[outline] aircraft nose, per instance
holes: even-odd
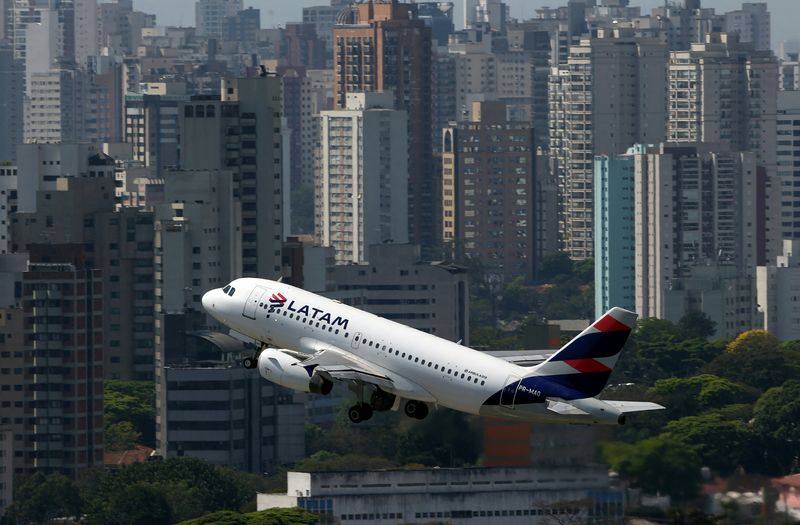
[[[201,300],[202,305],[206,312],[210,314],[214,312],[215,304],[214,298],[218,289],[212,289],[204,294]]]

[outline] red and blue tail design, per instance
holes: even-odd
[[[541,391],[550,397],[557,397],[568,400],[594,397],[602,391],[608,380],[637,317],[636,313],[616,307],[610,310],[543,363],[533,368],[532,373],[522,380],[523,384],[531,383],[528,387]]]

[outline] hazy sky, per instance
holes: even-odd
[[[302,7],[325,4],[328,0],[244,0],[245,5],[261,9],[263,27],[271,27],[282,25],[288,21],[297,21],[302,19]],[[134,0],[135,7],[139,10],[156,14],[159,25],[194,25],[194,0]],[[773,47],[782,40],[793,39],[800,39],[800,30],[797,25],[800,20],[800,0],[766,0],[772,15]],[[566,5],[567,0],[506,0],[511,7],[511,15],[516,18],[533,16],[535,8],[546,5],[553,6]],[[703,7],[714,7],[719,12],[726,12],[741,7],[742,0],[703,0]],[[663,4],[663,0],[631,0],[631,5],[639,5],[643,7],[643,13],[649,13],[652,7]],[[464,0],[453,0],[456,6],[456,20],[462,20],[461,9]]]

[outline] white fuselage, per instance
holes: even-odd
[[[546,403],[513,406],[513,392],[502,403],[492,406],[483,405],[485,401],[508,385],[530,374],[531,370],[458,344],[280,282],[251,278],[241,278],[230,283],[235,291],[231,297],[220,289],[209,291],[203,299],[205,309],[218,320],[236,331],[273,347],[311,354],[324,349],[333,348],[349,353],[394,377],[399,376],[397,396],[428,402],[468,413],[525,419],[588,422],[586,417],[557,415],[546,410]],[[282,304],[270,306],[270,299],[276,293],[286,299]]]

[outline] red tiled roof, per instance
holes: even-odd
[[[151,448],[141,445],[136,445],[134,449],[124,451],[112,452],[107,450],[104,454],[104,464],[108,466],[114,466],[129,465],[134,463],[147,461],[155,450]]]

